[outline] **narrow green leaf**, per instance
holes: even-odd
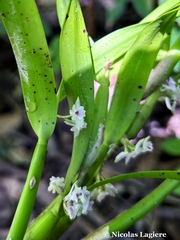
[[[50,56],[45,36],[42,25],[35,2],[33,0],[25,1],[27,0],[15,1],[14,0],[8,1],[2,0],[0,3],[0,14],[10,39],[17,63],[22,85],[23,93],[27,114],[31,124],[38,137],[47,140],[51,135],[55,127],[57,116],[57,102],[56,89]]]
[[[120,58],[126,53],[136,39],[138,35],[146,25],[150,22],[154,20],[169,9],[176,5],[180,1],[176,0],[169,0],[150,13],[150,14],[139,23],[131,26],[120,29],[111,33],[97,41],[96,41],[92,47],[92,52],[94,63],[95,73],[97,73],[104,67],[108,65],[108,63],[119,59]]]
[[[60,41],[60,57],[63,80],[65,91],[67,95],[70,109],[79,96],[81,105],[85,107],[86,113],[85,121],[87,124],[87,128],[83,129],[78,136],[74,138],[73,150],[71,162],[70,166],[67,173],[66,180],[66,191],[75,175],[77,172],[85,154],[90,138],[92,127],[93,122],[94,102],[94,75],[90,47],[87,32],[79,3],[77,0],[72,0],[69,9],[67,17],[65,21],[61,32]]]
[[[166,26],[170,23],[167,20],[171,21],[171,17],[174,17],[175,13],[170,13],[161,18],[149,24],[142,30],[137,39],[127,53],[123,59],[120,69],[111,105],[109,112],[107,116],[105,127],[105,143],[109,145],[118,141],[126,131],[129,125],[134,118],[140,102],[142,98],[149,75],[152,68],[161,45]]]
[[[177,4],[179,4],[180,2],[179,0],[168,0],[166,1],[162,4],[160,5],[146,17],[139,23],[143,23],[155,20],[157,18],[162,14],[167,11],[171,8]]]
[[[66,16],[69,10],[70,2],[72,0],[58,0],[56,1],[57,5],[57,11],[59,23],[61,28],[62,28],[65,21]]]
[[[92,52],[94,64],[95,72],[96,74],[103,68],[109,64],[109,63],[122,57],[132,45],[133,43],[136,39],[139,33],[146,25],[147,24],[137,24],[128,27],[117,30],[102,38],[93,44],[92,48]]]
[[[147,102],[136,112],[136,115],[128,129],[127,128],[126,134],[129,139],[131,139],[135,138],[146,122],[151,114],[154,108],[156,103],[159,96],[159,89],[156,91],[151,95],[147,98]]]

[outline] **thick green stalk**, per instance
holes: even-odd
[[[126,211],[125,211],[115,218],[92,233],[87,236],[87,237],[83,238],[83,240],[89,240],[91,239],[96,240],[100,240],[105,238],[103,237],[111,236],[113,231],[114,232],[118,231],[119,233],[122,232],[132,225],[137,221],[143,217],[153,209],[168,195],[178,186],[180,182],[177,180],[168,180],[170,179],[166,180],[152,192],[133,206],[133,207]]]
[[[22,240],[24,236],[29,220],[31,215],[35,200],[40,180],[44,165],[45,158],[47,150],[47,141],[45,141],[39,140],[37,144],[33,155],[32,160],[30,167],[25,185],[18,205],[9,233],[7,237],[7,240],[11,239],[16,240]]]
[[[30,240],[34,239],[43,240],[48,239],[47,235],[51,235],[51,239],[55,240],[54,239],[52,232],[54,229],[60,218],[61,218],[64,213],[63,211],[63,214],[59,211],[59,207],[61,204],[63,199],[61,195],[58,195],[50,205],[33,221],[28,228],[26,232],[25,236],[23,240]]]
[[[70,220],[69,216],[65,215],[64,211],[60,209],[60,212],[59,209],[62,203],[62,196],[58,195],[50,205],[36,218],[28,228],[26,232],[25,236],[23,240],[52,240],[60,239],[59,238],[70,226],[73,222],[74,221]]]

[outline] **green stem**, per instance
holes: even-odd
[[[121,175],[120,175],[103,180],[92,185],[88,187],[88,190],[91,191],[96,188],[97,188],[106,184],[115,182],[125,180],[137,178],[162,178],[173,179],[180,180],[180,172],[178,171],[169,171],[165,170],[167,171],[147,171],[141,172],[129,173]]]
[[[169,180],[169,179],[165,181],[152,192],[133,206],[133,207],[122,213],[114,219],[109,222],[98,229],[81,240],[99,239],[98,240],[104,239],[104,237],[110,235],[114,232],[118,231],[119,233],[122,232],[132,225],[137,221],[143,217],[153,209],[158,206],[158,204],[178,186],[180,182],[176,180]]]
[[[44,141],[39,139],[35,149],[29,171],[23,191],[16,211],[7,239],[8,240],[12,239],[15,240],[22,240],[24,236],[30,217],[32,212],[39,184],[44,165],[45,158],[47,150],[47,141]]]
[[[69,216],[65,215],[63,209],[59,209],[63,199],[61,195],[58,195],[48,207],[36,218],[28,228],[26,232],[25,236],[23,240],[53,240],[57,240],[70,226],[73,222],[74,221],[70,220]]]
[[[71,117],[71,115],[67,115],[63,116],[61,115],[57,115],[58,118],[65,120]],[[72,121],[71,120],[71,122],[72,122]]]
[[[31,239],[37,240],[35,239],[41,240],[48,239],[47,235],[51,235],[52,239],[54,240],[52,233],[56,228],[55,227],[62,216],[61,217],[62,213],[60,212],[59,211],[59,205],[61,205],[63,199],[61,195],[58,195],[48,207],[31,223],[26,232],[25,236],[23,240],[33,240]]]

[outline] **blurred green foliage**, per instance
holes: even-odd
[[[180,156],[180,139],[176,138],[168,138],[170,139],[165,139],[163,142],[162,140],[161,147],[164,151],[166,153],[172,156]]]

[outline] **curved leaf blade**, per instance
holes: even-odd
[[[105,127],[105,143],[109,145],[118,141],[126,131],[128,127],[131,123],[134,118],[140,102],[144,93],[145,88],[150,72],[152,68],[161,45],[166,28],[169,24],[169,21],[173,21],[175,15],[177,10],[174,12],[170,12],[161,18],[149,24],[142,30],[137,39],[132,46],[123,59],[118,76],[115,89],[114,94],[109,112],[107,116]]]
[[[87,128],[83,129],[78,136],[74,138],[73,150],[71,162],[67,173],[66,180],[66,191],[72,181],[72,180],[77,172],[85,154],[88,144],[90,139],[93,121],[94,105],[94,75],[90,47],[87,32],[79,3],[77,0],[72,0],[70,4],[69,10],[61,32],[60,41],[60,52],[61,66],[65,91],[67,95],[70,109],[78,97],[80,98],[80,102],[86,111],[85,121],[87,124]]]
[[[52,68],[50,56],[46,40],[42,25],[35,2],[31,0],[29,1],[22,0],[19,2],[11,0],[12,1],[0,1],[0,12],[6,29],[13,48],[21,80],[21,82],[27,114],[31,124],[38,137],[47,140],[51,135],[54,130],[57,117],[57,102],[56,89],[53,71]]]

